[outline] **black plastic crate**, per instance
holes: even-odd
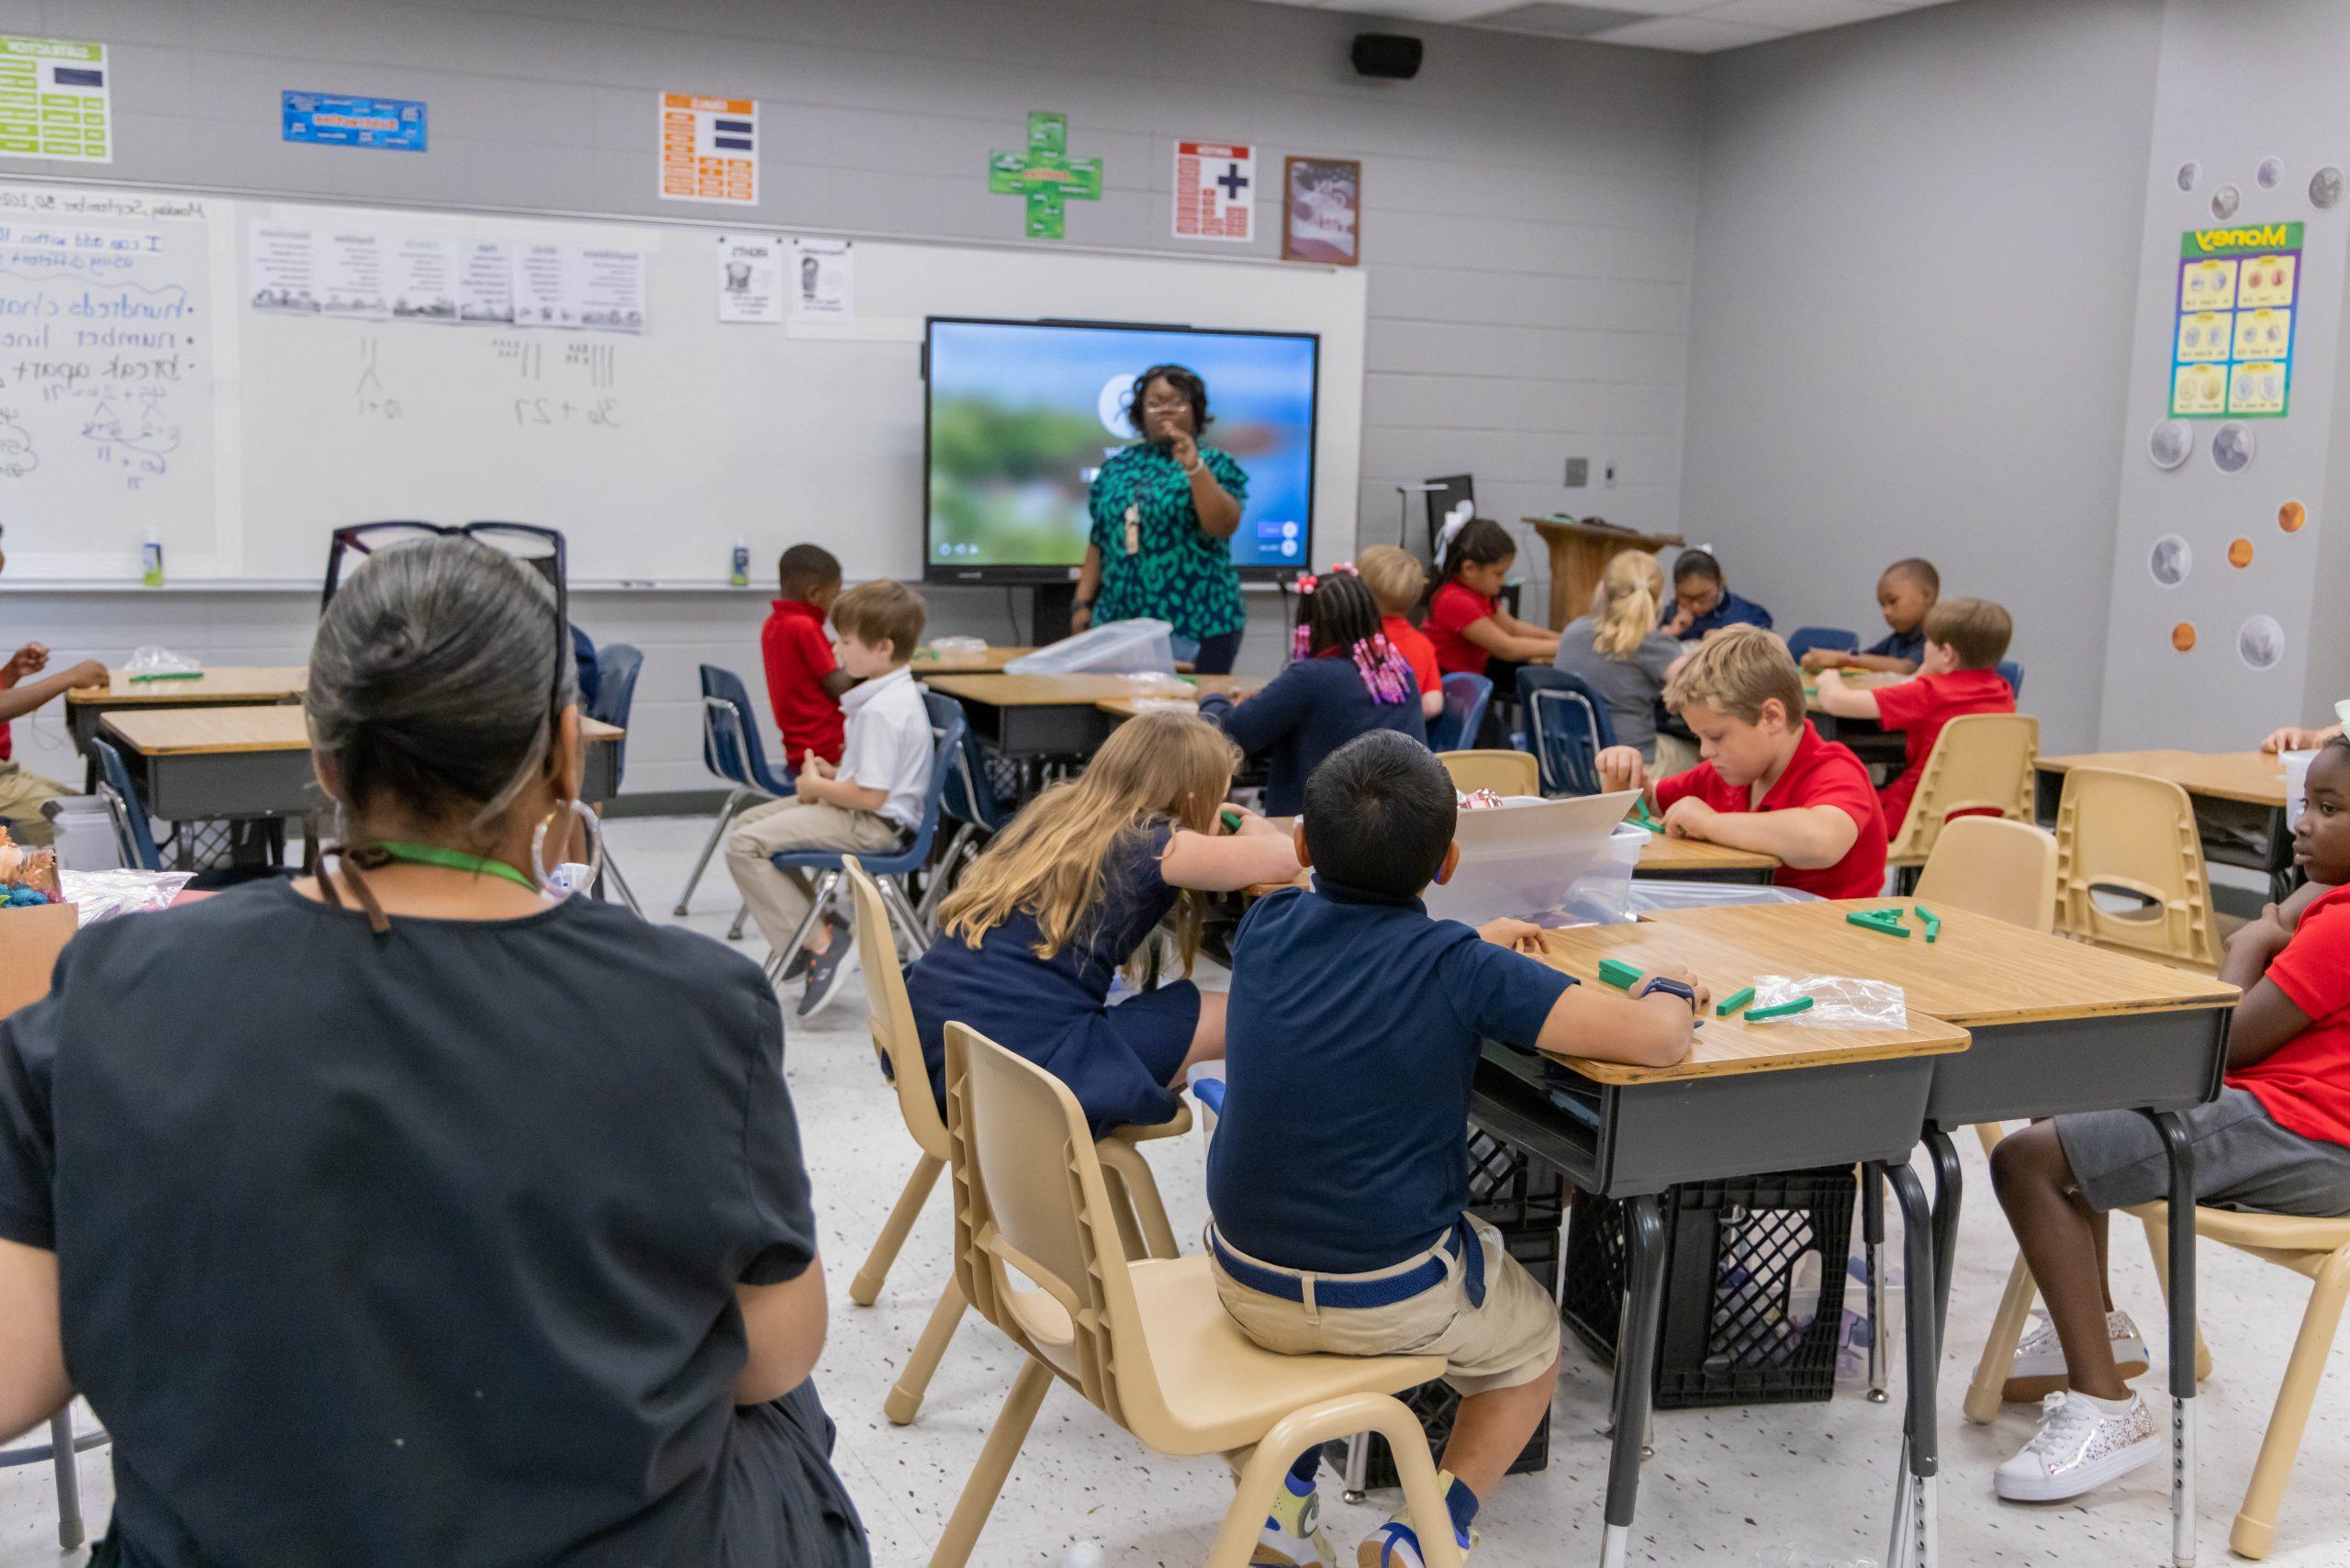
[[[1664,1212],[1665,1287],[1653,1387],[1658,1409],[1825,1401],[1832,1396],[1856,1184],[1852,1167],[1839,1166],[1679,1187],[1668,1195]],[[1562,1316],[1580,1339],[1605,1361],[1614,1359],[1626,1287],[1626,1249],[1621,1204],[1585,1196],[1575,1202],[1567,1232]],[[1819,1255],[1819,1294],[1813,1317],[1800,1328],[1789,1318],[1790,1300],[1801,1258],[1809,1251]]]

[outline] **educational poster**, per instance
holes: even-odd
[[[1024,234],[1031,239],[1063,239],[1066,233],[1066,202],[1072,200],[1100,200],[1103,187],[1102,162],[1100,158],[1073,158],[1069,155],[1067,117],[1059,113],[1035,111],[1027,116],[1027,139],[1024,152],[990,151],[989,164],[990,193],[1021,195],[1025,204]]]
[[[646,263],[643,252],[630,250],[594,248],[576,252],[578,324],[591,330],[639,333],[646,330]]]
[[[578,274],[574,248],[556,243],[528,244],[513,251],[515,321],[517,325],[571,330],[581,325],[581,305]]]
[[[92,162],[111,162],[109,80],[105,44],[0,35],[0,156],[34,157]]]
[[[1175,145],[1173,193],[1173,236],[1178,239],[1210,240],[1245,243],[1254,239],[1255,162],[1252,146],[1178,140]]]
[[[2288,411],[2303,225],[2295,221],[2186,231],[2182,236],[2171,366],[2171,416],[2187,418],[2283,417]]]
[[[1360,165],[1359,162],[1294,157],[1285,159],[1282,259],[1351,266],[1360,262]]]
[[[423,152],[427,150],[427,106],[424,102],[281,90],[281,139],[287,142]]]
[[[791,295],[791,316],[801,320],[846,319],[854,315],[853,242],[843,239],[795,238],[792,242],[794,284]]]
[[[377,235],[364,232],[331,232],[316,236],[318,286],[323,315],[382,319],[389,313],[386,291],[382,242]]]
[[[501,241],[464,241],[461,243],[456,279],[458,322],[468,325],[511,326],[515,321],[512,262],[509,247]]]
[[[412,237],[394,241],[386,256],[389,313],[393,319],[453,325],[458,319],[457,280],[461,264],[461,242],[439,238]]]
[[[299,314],[318,314],[321,308],[319,296],[313,231],[308,229],[255,223],[251,227],[249,243],[249,302],[255,310]]]
[[[717,239],[717,289],[718,319],[722,322],[777,324],[785,319],[782,283],[783,240],[774,235],[745,236],[722,235]]]
[[[755,205],[757,199],[756,102],[752,100],[664,92],[658,101],[660,163],[659,194],[663,199]]]

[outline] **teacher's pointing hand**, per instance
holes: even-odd
[[[1197,470],[1201,461],[1196,441],[1192,433],[1179,427],[1169,430],[1169,455],[1188,475]]]

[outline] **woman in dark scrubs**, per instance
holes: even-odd
[[[832,1432],[811,1383],[827,1313],[774,994],[751,964],[711,940],[547,889],[550,861],[581,831],[581,751],[570,650],[546,584],[509,556],[453,537],[376,554],[339,588],[320,622],[305,693],[317,775],[347,830],[316,878],[254,883],[191,907],[96,924],[67,946],[49,997],[0,1024],[0,1439],[43,1420],[78,1388],[112,1434],[117,1502],[94,1563],[178,1568],[231,1562],[810,1568],[869,1562],[856,1512],[828,1462]]]

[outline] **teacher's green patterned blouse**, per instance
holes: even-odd
[[[1095,624],[1146,616],[1167,620],[1180,636],[1198,640],[1241,630],[1247,622],[1229,540],[1210,534],[1201,524],[1188,479],[1177,463],[1147,442],[1124,449],[1104,462],[1091,489],[1091,543],[1100,554],[1102,579],[1091,619]],[[1248,480],[1244,470],[1222,449],[1202,444],[1199,457],[1235,502],[1246,502]],[[1134,515],[1136,549],[1129,553],[1127,522],[1130,508]]]

